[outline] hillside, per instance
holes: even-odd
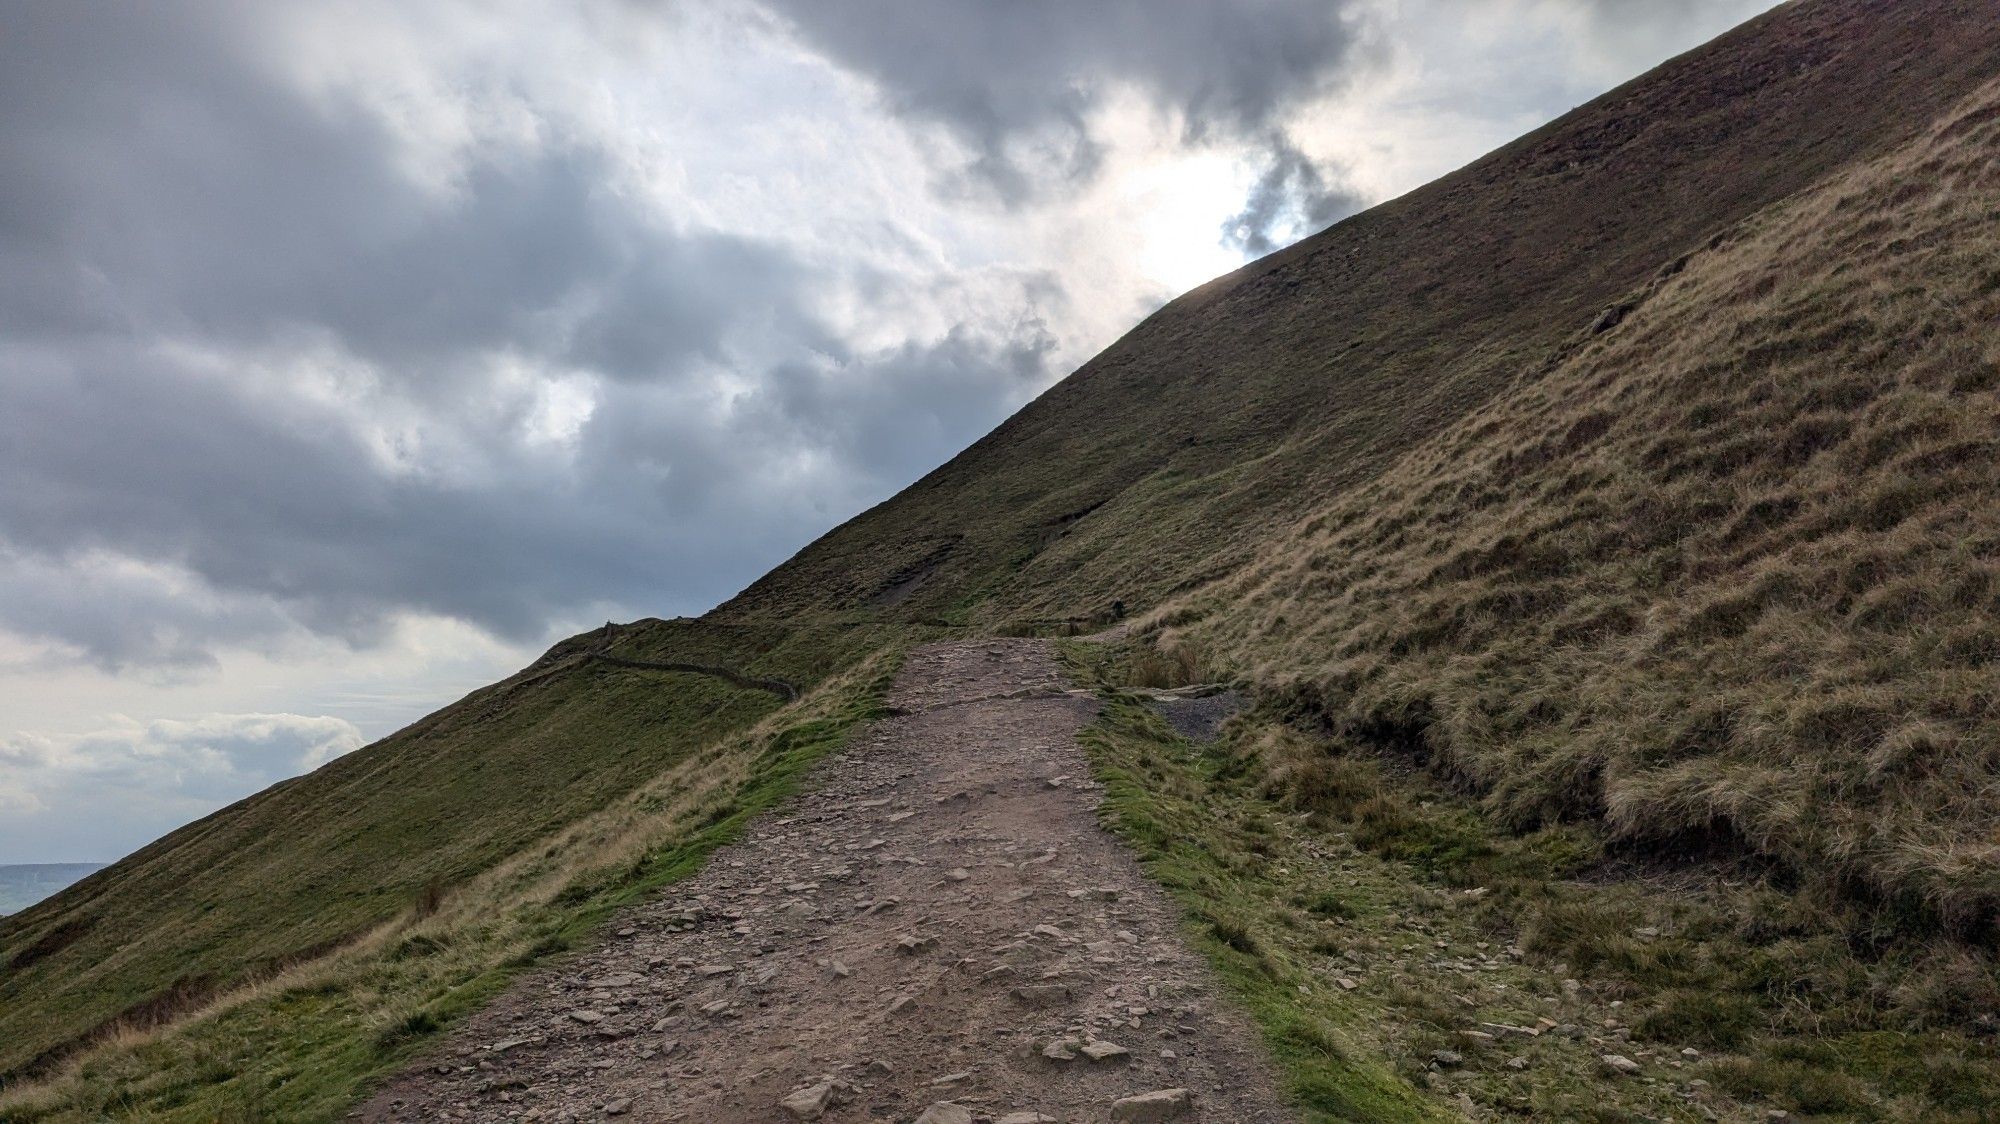
[[[1609,856],[1719,863],[1842,917],[1840,963],[1872,982],[1840,1002],[1857,1036],[1903,1028],[1889,995],[1928,994],[1925,1033],[1990,1035],[2000,871],[2000,720],[1991,683],[2000,648],[2000,276],[1993,263],[2000,190],[2000,22],[1976,0],[1801,0],[1641,77],[1468,167],[1180,297],[943,468],[810,546],[700,621],[648,621],[566,642],[532,667],[362,751],[219,812],[0,924],[0,1081],[69,1080],[23,1119],[86,1118],[137,1098],[158,1113],[328,1118],[437,1028],[483,1001],[524,966],[566,947],[611,907],[681,875],[875,709],[885,673],[914,641],[961,632],[1087,631],[1129,616],[1142,643],[1173,654],[1190,676],[1234,678],[1258,698],[1264,761],[1387,760],[1423,810],[1460,800],[1496,852],[1566,825],[1601,835]],[[1906,1095],[1896,1075],[1853,1095],[1870,1106]],[[1991,1044],[1947,1046],[1984,1073]],[[1253,798],[1295,798],[1275,780]]]
[[[1996,729],[1980,679],[1993,644],[1991,315],[1989,82],[2000,73],[2000,30],[1980,4],[1821,2],[1787,6],[1616,91],[1461,171],[1181,297],[943,469],[813,545],[718,612],[724,618],[893,600],[890,612],[985,624],[1109,620],[1114,604],[1183,624],[1230,670],[1305,697],[1337,725],[1414,743],[1516,825],[1600,815],[1630,838],[1730,835],[1770,856],[1918,899],[1964,925],[1985,925],[2000,901],[1981,780]]]
[[[1996,31],[1983,4],[1934,0],[1913,4],[1843,0],[1787,6],[1613,91],[1456,173],[1214,281],[1170,303],[992,433],[903,493],[831,532],[718,611],[724,619],[893,600],[898,614],[994,622],[1101,613],[1117,600],[1135,608],[1246,562],[1260,543],[1338,492],[1379,476],[1393,458],[1542,371],[1577,334],[1636,294],[1659,270],[1772,203],[1919,135],[1993,72]]]
[[[100,1040],[173,1022],[288,971],[350,956],[365,964],[392,935],[441,911],[516,911],[507,925],[487,916],[483,947],[464,965],[476,975],[572,929],[599,893],[614,897],[650,875],[644,851],[661,836],[682,840],[685,823],[633,827],[634,819],[670,806],[687,811],[697,829],[738,810],[738,786],[759,761],[728,756],[759,740],[759,723],[782,708],[784,695],[713,675],[630,666],[595,656],[713,666],[811,688],[823,663],[846,664],[881,643],[867,628],[793,643],[750,630],[681,620],[645,622],[564,642],[528,669],[368,747],[181,828],[39,905],[0,921],[0,1073],[36,1074]]]
[[[1261,550],[1257,563],[1169,610],[1265,683],[1284,684],[1346,728],[1413,739],[1517,828],[1568,818],[1601,818],[1630,841],[1752,849],[1804,872],[1921,909],[1989,941],[2000,901],[1999,703],[1991,689],[2000,640],[2000,292],[1993,223],[2000,190],[2000,79],[1984,85],[1913,141],[1819,184],[1677,258],[1547,373],[1479,409]]]

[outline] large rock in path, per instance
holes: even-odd
[[[1184,1087],[1150,1092],[1122,1098],[1114,1102],[1111,1108],[1111,1120],[1116,1124],[1155,1124],[1176,1119],[1187,1113],[1191,1106],[1190,1094]]]

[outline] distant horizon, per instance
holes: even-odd
[[[102,867],[110,865],[125,856],[121,855],[116,858],[105,860],[87,860],[48,862],[14,863],[0,863],[0,870],[57,867],[90,866]]]
[[[52,896],[90,874],[110,866],[111,862],[70,862],[66,863],[0,863],[0,917],[16,913]],[[69,877],[23,878],[23,872],[61,872]]]

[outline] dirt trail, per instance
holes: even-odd
[[[1245,1124],[1289,1120],[1245,1020],[1221,1004],[1204,962],[1177,939],[1177,910],[1094,818],[1098,795],[1074,735],[1095,709],[1089,695],[1069,690],[1045,641],[997,640],[932,645],[913,654],[889,700],[898,711],[821,767],[807,793],[716,854],[704,872],[617,919],[604,946],[525,980],[461,1029],[433,1063],[402,1076],[363,1108],[367,1120],[506,1120],[789,1121],[1109,1121],[1118,1098],[1184,1088],[1186,1112],[1121,1110],[1118,1118]]]

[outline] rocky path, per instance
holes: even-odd
[[[704,872],[621,917],[604,946],[525,980],[463,1028],[435,1062],[399,1078],[362,1109],[367,1120],[587,1121],[610,1117],[671,1122],[884,1121],[944,1124],[1185,1120],[1237,1124],[1289,1120],[1244,1020],[1220,1002],[1204,962],[1177,939],[1177,910],[1095,820],[1096,791],[1074,733],[1095,708],[1089,695],[1069,690],[1045,641],[1000,640],[945,643],[914,652],[889,700],[899,713],[859,736],[844,754],[823,764],[807,793],[716,854]]]

